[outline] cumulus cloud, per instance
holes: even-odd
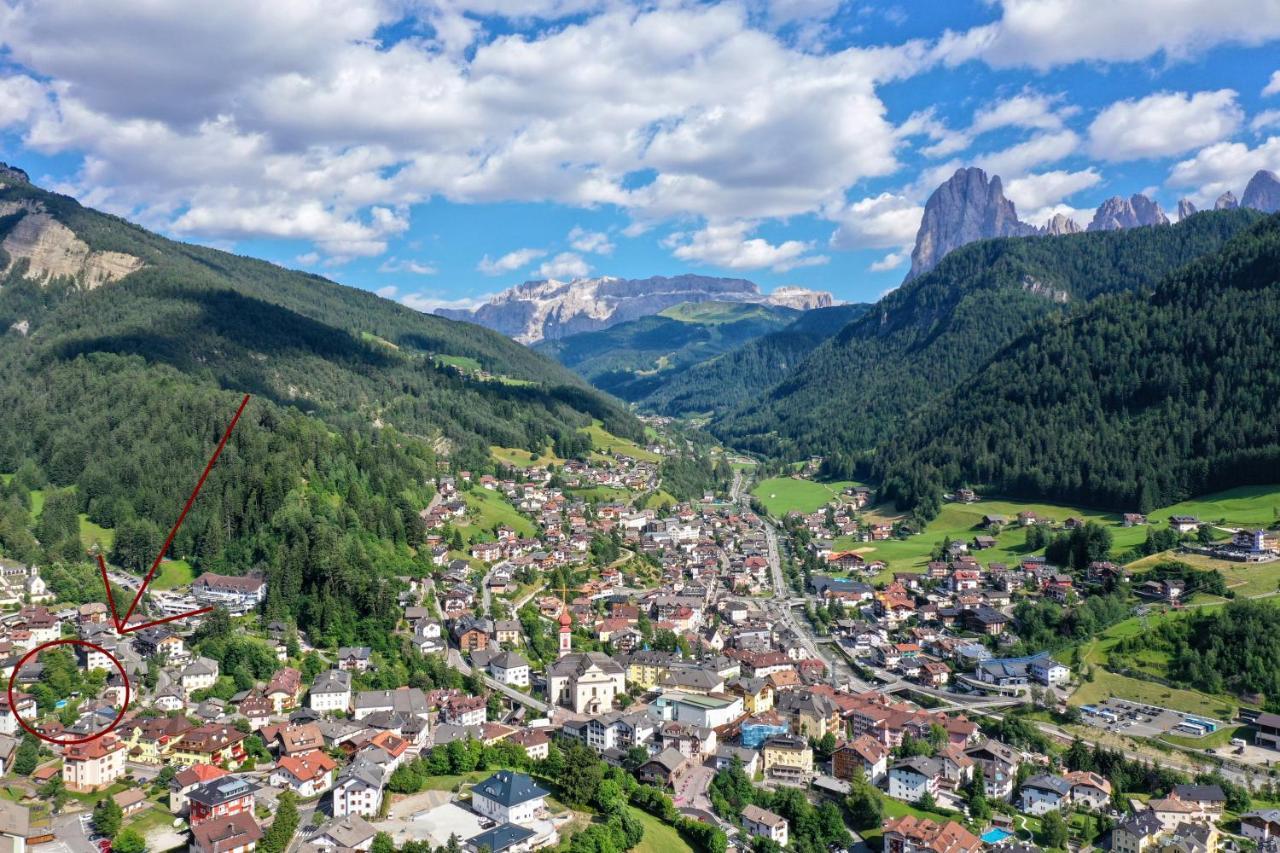
[[[1262,91],[1262,96],[1268,96],[1280,94],[1280,70],[1273,72],[1268,82]]]
[[[830,241],[831,248],[844,250],[873,248],[878,249],[899,248],[913,243],[923,212],[923,207],[904,196],[886,192],[874,197],[866,197],[831,213],[830,217],[839,224]]]
[[[903,249],[902,251],[892,252],[873,262],[869,266],[869,270],[873,272],[881,272],[893,270],[902,266],[910,258],[910,252]]]
[[[575,279],[587,276],[592,268],[581,256],[572,252],[562,252],[542,263],[539,267],[537,273],[538,277],[546,279]]]
[[[1254,148],[1240,142],[1221,142],[1202,149],[1192,157],[1175,164],[1166,182],[1169,187],[1190,189],[1189,197],[1201,208],[1208,206],[1222,193],[1229,190],[1239,197],[1250,178],[1260,169],[1280,170],[1280,136],[1272,136]]]
[[[546,255],[545,250],[534,248],[521,248],[492,259],[486,253],[477,265],[477,269],[485,275],[494,276],[515,271]]]
[[[1012,179],[1004,183],[1005,194],[1024,215],[1042,212],[1077,192],[1094,186],[1102,180],[1100,175],[1093,167],[1077,171],[1055,170]]]
[[[1089,149],[1094,156],[1114,162],[1175,156],[1227,138],[1239,128],[1244,115],[1236,101],[1237,93],[1228,89],[1190,94],[1183,92],[1161,92],[1140,99],[1119,101],[1105,108],[1089,126]]]
[[[1250,122],[1250,129],[1256,133],[1272,126],[1280,125],[1280,110],[1273,109],[1271,110],[1265,110],[1257,114]]]
[[[1080,61],[1132,62],[1160,54],[1171,60],[1182,60],[1220,44],[1231,43],[1252,46],[1280,37],[1280,19],[1275,0],[1142,0],[1102,3],[1093,0],[998,0],[1001,14],[997,21],[959,33],[948,33],[939,43],[936,54],[952,64],[978,58],[995,67],[1028,66],[1043,70]]]
[[[1029,91],[979,109],[974,115],[971,124],[965,130],[939,132],[935,143],[922,149],[922,153],[930,157],[948,156],[968,149],[979,136],[997,130],[1010,127],[1041,130],[1057,130],[1063,127],[1063,115],[1056,106],[1057,98]],[[1068,115],[1072,111],[1063,109]]]
[[[388,285],[377,289],[374,291],[376,295],[388,299],[394,299],[398,292],[398,287],[392,285]]]
[[[591,231],[576,226],[568,233],[568,240],[571,247],[580,252],[607,255],[611,254],[615,247],[605,232]]]
[[[783,272],[800,267],[824,264],[830,260],[827,256],[810,254],[815,245],[810,241],[788,240],[775,245],[760,237],[747,237],[755,229],[755,223],[743,220],[729,222],[711,223],[696,232],[674,232],[664,242],[678,259],[736,270],[767,269]]]
[[[441,308],[467,310],[475,308],[491,299],[496,294],[488,293],[461,298],[446,296],[437,293],[417,292],[405,294],[399,298],[400,302],[406,306],[425,313],[432,313]]]

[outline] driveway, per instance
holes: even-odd
[[[56,850],[64,849],[74,853],[98,853],[97,847],[89,841],[87,825],[81,821],[81,814],[87,815],[88,811],[70,814],[65,814],[55,817],[52,824],[56,841],[34,848],[40,853],[52,853]]]
[[[694,768],[685,774],[676,786],[673,802],[678,809],[686,807],[710,810],[710,802],[707,794],[711,781],[715,774],[714,769],[705,765]]]

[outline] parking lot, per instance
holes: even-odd
[[[1185,722],[1187,715],[1162,707],[1113,698],[1081,710],[1085,722],[1098,728],[1135,737],[1155,737],[1171,732],[1184,737],[1196,737],[1196,733],[1185,730],[1173,731]],[[1196,717],[1223,726],[1224,722],[1204,717]]]

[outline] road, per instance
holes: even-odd
[[[518,703],[544,714],[551,710],[551,706],[544,702],[499,682],[487,675],[482,673],[482,680],[488,687],[501,693],[510,699]],[[456,649],[450,648],[446,655],[446,660],[449,666],[466,675],[470,675],[472,668],[462,658],[461,653]]]
[[[52,823],[54,835],[57,840],[74,853],[98,853],[97,847],[89,841],[85,822],[81,821],[81,816],[90,812],[78,812],[69,814],[63,814],[54,818]],[[49,845],[42,845],[40,849],[44,851],[54,849]]]

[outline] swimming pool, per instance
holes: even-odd
[[[1006,830],[999,828],[991,828],[982,834],[980,837],[982,841],[988,844],[998,844],[1011,837],[1012,833]]]

